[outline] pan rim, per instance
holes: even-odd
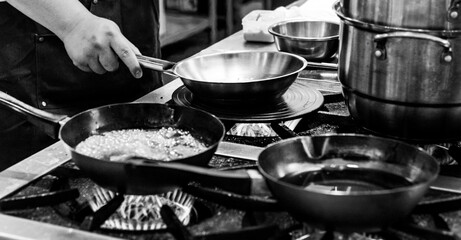
[[[321,20],[308,20],[304,19],[300,18],[302,19],[294,19],[278,22],[272,25],[268,28],[268,32],[275,36],[291,40],[300,40],[307,41],[322,42],[326,41],[339,40],[339,38],[340,24],[337,23],[333,21]],[[336,34],[331,35],[322,37],[301,37],[285,34],[283,34],[274,30],[276,27],[292,23],[299,23],[299,22],[303,23],[304,22],[318,22],[325,23],[337,26],[338,28],[338,33]]]
[[[77,117],[83,115],[96,110],[104,109],[114,107],[121,107],[131,105],[147,105],[179,108],[186,109],[199,112],[210,116],[215,119],[219,123],[221,127],[221,131],[219,139],[212,144],[211,144],[205,149],[194,155],[198,155],[211,150],[218,147],[219,143],[224,140],[225,130],[225,126],[219,118],[213,114],[200,109],[191,108],[189,107],[166,103],[167,104],[160,103],[138,102],[128,102],[124,103],[117,103],[104,105],[97,107],[85,110],[76,114],[71,117],[67,117],[60,127],[59,132],[59,137],[60,141],[65,145],[67,150],[73,154],[77,154],[86,158],[90,158],[97,161],[108,162],[115,164],[127,164],[127,162],[110,161],[110,160],[101,159],[86,155],[76,151],[76,146],[72,146],[62,139],[62,132],[68,122]],[[168,161],[164,162],[176,162],[184,160],[189,157],[183,157]]]
[[[440,168],[436,160],[421,148],[395,139],[388,138],[365,134],[345,133],[329,133],[315,136],[299,136],[282,140],[278,142],[270,144],[267,148],[264,149],[258,157],[258,170],[266,179],[270,181],[269,185],[276,184],[288,188],[294,191],[306,191],[310,193],[328,196],[331,197],[346,197],[344,198],[353,197],[372,196],[389,195],[404,192],[408,192],[412,189],[429,187],[431,183],[435,181],[438,175]],[[261,156],[273,146],[289,142],[298,141],[307,138],[315,138],[317,137],[348,137],[373,138],[382,141],[389,141],[398,143],[410,147],[414,148],[426,155],[433,160],[431,164],[435,165],[435,173],[426,180],[418,183],[413,183],[409,186],[406,186],[389,189],[354,192],[347,192],[333,191],[315,188],[309,189],[282,181],[278,178],[268,173],[260,164]]]
[[[174,65],[173,70],[172,68],[173,73],[181,79],[186,79],[189,81],[211,84],[242,84],[249,83],[247,84],[258,82],[264,82],[273,80],[289,76],[294,74],[298,74],[308,66],[308,62],[303,58],[295,54],[285,52],[281,52],[273,50],[236,50],[232,51],[222,51],[190,57],[180,61]],[[253,79],[238,81],[231,81],[233,82],[225,81],[207,81],[195,78],[191,78],[183,75],[178,72],[178,68],[189,60],[211,57],[219,55],[247,54],[265,54],[263,53],[269,54],[273,54],[284,55],[292,57],[298,60],[302,63],[302,66],[298,69],[289,73],[274,77],[270,77],[261,79]]]

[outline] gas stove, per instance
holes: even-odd
[[[36,164],[21,163],[0,174],[2,188],[0,206],[0,223],[0,236],[25,239],[29,238],[64,239],[109,239],[113,238],[134,239],[314,239],[421,239],[457,239],[461,234],[461,194],[431,189],[410,217],[404,222],[378,232],[368,233],[350,233],[346,234],[317,228],[298,221],[281,208],[262,207],[254,208],[250,205],[240,204],[242,196],[231,196],[225,192],[221,192],[219,201],[212,201],[203,199],[193,184],[183,191],[177,191],[159,196],[125,196],[100,188],[77,169],[58,142],[32,157]],[[325,104],[317,111],[308,114],[299,119],[287,121],[272,121],[268,123],[226,123],[230,127],[223,144],[231,146],[219,150],[211,160],[209,166],[223,171],[241,168],[253,168],[257,165],[253,159],[247,159],[255,151],[294,133],[301,136],[313,136],[328,133],[356,133],[371,134],[356,124],[351,118],[340,94],[328,91],[324,92]],[[420,145],[439,158],[442,166],[457,166],[457,162],[446,154],[445,148],[457,143]],[[180,86],[178,82],[174,82],[154,93],[139,100],[141,102],[170,102],[171,93]],[[138,209],[139,205],[147,205],[148,209]],[[238,149],[239,144],[246,145],[246,149]],[[170,212],[180,213],[178,217]],[[135,217],[136,222],[127,217]]]

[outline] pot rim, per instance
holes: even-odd
[[[333,5],[333,9],[341,21],[348,25],[354,26],[355,27],[378,32],[384,32],[401,31],[410,32],[423,33],[440,36],[449,37],[456,37],[461,34],[461,30],[433,30],[417,28],[411,28],[391,26],[378,24],[374,23],[366,22],[347,16],[343,13],[341,4],[339,0]]]

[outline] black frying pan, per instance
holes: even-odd
[[[170,126],[190,131],[194,135],[204,141],[208,147],[205,151],[189,157],[173,160],[177,162],[202,166],[206,166],[216,150],[225,133],[224,125],[218,118],[206,112],[190,108],[171,105],[148,103],[127,103],[108,105],[88,110],[77,114],[72,117],[53,114],[34,108],[0,91],[0,103],[26,115],[29,120],[41,128],[54,138],[59,137],[69,150],[73,160],[81,170],[85,172],[90,178],[103,187],[116,191],[132,194],[141,194],[154,191],[148,182],[140,185],[132,183],[124,173],[128,163],[102,160],[79,154],[75,149],[78,143],[92,135],[107,131],[125,129],[150,129]],[[160,187],[154,190],[161,193],[172,189]]]
[[[371,231],[381,229],[402,220],[416,205],[421,199],[432,181],[436,178],[439,168],[435,159],[419,148],[399,141],[371,136],[350,134],[309,137],[297,137],[281,141],[267,147],[258,157],[258,170],[219,171],[180,164],[157,164],[147,165],[141,162],[133,162],[127,169],[127,174],[132,185],[149,185],[155,194],[157,188],[183,186],[193,181],[206,185],[215,186],[239,194],[262,194],[266,196],[273,195],[283,207],[300,220],[322,228],[344,231]],[[335,182],[325,183],[307,187],[297,185],[306,178],[292,177],[290,181],[284,180],[301,172],[320,170],[326,170],[324,177],[328,178],[328,174],[336,174]],[[361,191],[347,190],[348,185],[368,189]],[[327,171],[345,169],[332,173]],[[379,171],[379,175],[369,173]]]

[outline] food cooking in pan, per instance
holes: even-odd
[[[193,155],[206,149],[207,147],[203,141],[193,136],[189,131],[171,127],[163,127],[158,129],[132,129],[114,130],[91,136],[86,139],[77,145],[76,150],[77,152],[94,158],[113,161],[126,161],[132,159],[142,159],[168,161]]]

